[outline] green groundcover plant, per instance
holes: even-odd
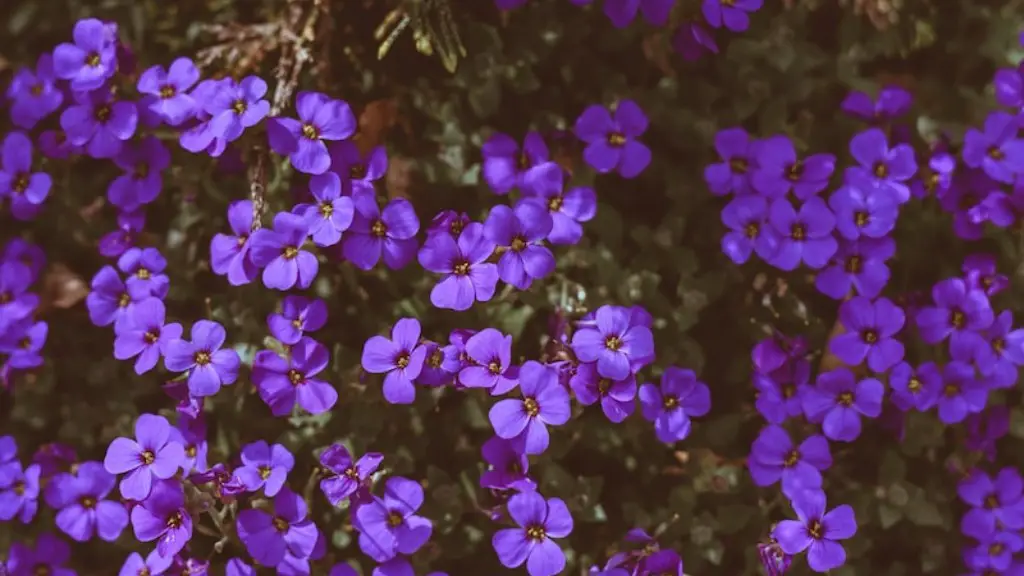
[[[737,0],[515,0],[80,2],[5,4],[0,63],[4,76],[0,155],[0,573],[14,576],[259,574],[357,576],[828,574],[1024,574],[1024,480],[1020,472],[1024,419],[1017,383],[1024,357],[1024,328],[1016,328],[1024,245],[1024,74],[1020,3],[840,2]]]

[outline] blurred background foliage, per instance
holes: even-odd
[[[1019,61],[1022,1],[885,0],[768,2],[744,35],[716,34],[722,53],[688,64],[672,52],[672,27],[654,28],[639,20],[625,30],[614,29],[596,4],[582,9],[560,0],[532,0],[522,9],[503,15],[487,0],[451,0],[468,54],[454,75],[415,51],[410,36],[400,38],[384,61],[377,61],[373,31],[392,5],[388,0],[6,0],[0,4],[0,66],[5,77],[69,37],[75,19],[90,16],[116,21],[143,68],[185,55],[202,60],[206,75],[259,73],[275,88],[282,51],[308,58],[297,85],[347,99],[360,117],[360,146],[387,145],[391,164],[379,194],[411,198],[424,226],[439,209],[454,208],[478,218],[499,201],[479,178],[480,144],[495,130],[520,138],[527,128],[541,130],[576,184],[594,184],[601,205],[579,246],[556,249],[558,273],[524,293],[508,292],[465,313],[437,311],[428,302],[433,278],[417,266],[363,273],[326,255],[313,291],[330,305],[330,323],[315,336],[333,349],[331,380],[342,392],[337,407],[326,416],[274,419],[244,376],[207,403],[212,462],[235,457],[240,445],[259,439],[283,442],[298,456],[291,483],[301,491],[321,449],[334,441],[384,453],[389,471],[427,482],[426,514],[438,524],[432,542],[415,560],[456,576],[503,573],[490,546],[491,522],[482,511],[497,501],[478,487],[481,444],[490,434],[487,396],[442,389],[420,393],[413,407],[390,406],[381,399],[379,378],[360,374],[359,359],[363,341],[407,315],[421,319],[426,337],[445,342],[450,329],[496,327],[515,336],[517,358],[539,358],[556,315],[608,303],[644,305],[655,317],[658,367],[643,374],[650,381],[671,364],[694,368],[712,388],[713,409],[683,444],[662,446],[638,413],[621,425],[610,425],[594,406],[554,433],[552,447],[534,464],[543,494],[566,498],[578,524],[567,545],[571,574],[606,559],[633,525],[657,532],[663,545],[681,551],[689,574],[759,574],[755,546],[788,511],[778,488],[756,489],[744,470],[744,459],[761,423],[752,407],[749,350],[771,325],[788,334],[806,334],[818,350],[835,322],[837,303],[817,294],[808,275],[781,276],[757,264],[735,267],[719,252],[721,200],[708,195],[701,177],[716,130],[740,124],[759,136],[788,133],[803,151],[831,151],[846,161],[848,139],[859,127],[837,109],[847,91],[900,84],[916,96],[911,126],[919,149],[940,129],[957,136],[992,108],[990,81],[995,69]],[[161,390],[161,370],[141,378],[112,358],[112,332],[91,325],[81,299],[93,274],[105,263],[95,249],[99,236],[115,228],[113,207],[103,206],[105,189],[117,172],[112,163],[83,158],[70,162],[43,161],[56,183],[44,214],[28,226],[0,214],[0,240],[20,234],[44,246],[50,264],[41,287],[50,334],[45,368],[20,377],[0,401],[0,432],[17,436],[23,457],[46,441],[74,444],[83,459],[101,459],[108,441],[129,431],[136,414],[169,410],[171,403]],[[928,413],[908,420],[903,444],[877,421],[852,445],[833,446],[838,462],[825,476],[832,504],[853,504],[861,529],[848,544],[849,563],[835,574],[950,574],[960,562],[955,476],[947,471],[961,449],[960,435]],[[249,194],[245,163],[251,164],[265,137],[249,133],[239,167],[188,154],[172,143],[174,160],[140,243],[159,247],[170,261],[169,315],[187,324],[204,317],[223,322],[245,362],[264,344],[266,319],[282,295],[256,284],[234,289],[208,269],[209,240],[225,228],[226,205]],[[651,167],[635,181],[593,174],[582,162],[570,128],[584,106],[630,97],[639,102],[652,121],[643,139],[655,151]],[[948,218],[932,200],[912,204],[903,214],[890,296],[921,290],[958,271],[963,255],[978,249],[953,238]],[[313,492],[313,515],[331,542],[325,562],[360,556],[345,515]],[[76,545],[73,564],[81,574],[112,574],[136,544],[127,531],[118,543]],[[1021,232],[1010,228],[982,240],[1016,282],[996,302],[1020,309]],[[267,215],[290,207],[306,181],[275,156],[267,166]],[[1007,464],[1021,464],[1024,416],[1017,408],[999,456]],[[14,539],[54,527],[48,509],[29,527],[0,525],[0,551]],[[679,0],[672,24],[699,17],[697,0]],[[191,551],[205,557],[212,542],[197,535]],[[216,557],[221,561],[244,550],[236,547]]]

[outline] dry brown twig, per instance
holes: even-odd
[[[275,70],[275,87],[271,102],[270,116],[278,116],[290,101],[297,88],[300,76],[306,63],[312,60],[311,45],[316,41],[316,28],[319,17],[326,9],[326,2],[322,0],[310,0],[311,6],[307,13],[305,9],[306,0],[289,0],[284,18],[279,24],[278,39],[280,50],[279,60]],[[261,228],[261,219],[265,204],[266,178],[266,165],[269,160],[267,147],[262,146],[255,149],[255,159],[248,172],[253,214],[252,231]]]

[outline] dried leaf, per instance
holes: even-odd
[[[386,132],[392,128],[398,120],[398,104],[394,98],[388,98],[373,101],[367,104],[359,116],[359,130],[355,140],[361,149],[365,152],[382,143]]]
[[[387,173],[385,179],[385,185],[387,192],[388,198],[409,198],[409,190],[412,180],[412,175],[415,165],[413,161],[407,157],[397,156],[389,159],[389,164]]]
[[[50,308],[67,309],[81,302],[89,292],[89,286],[84,280],[64,264],[59,262],[52,264],[43,274],[43,289],[41,306],[43,310]]]

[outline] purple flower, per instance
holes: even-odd
[[[426,231],[428,239],[433,235],[442,233],[450,235],[457,240],[461,235],[465,227],[469,225],[472,221],[466,212],[461,213],[454,210],[442,210],[433,217]]]
[[[273,497],[279,493],[284,486],[288,475],[295,463],[294,458],[290,452],[281,444],[268,445],[266,441],[260,440],[244,446],[241,451],[241,459],[242,465],[234,470],[234,475],[238,478],[248,491],[254,492],[263,487],[266,497]]]
[[[296,97],[296,109],[299,119],[275,117],[268,124],[268,135],[271,148],[279,154],[288,156],[295,169],[300,172],[313,175],[324,174],[331,166],[331,158],[325,141],[345,140],[354,134],[357,127],[356,119],[350,107],[345,101],[332,99],[326,95],[318,92],[300,91]]]
[[[704,178],[709,187],[712,194],[719,196],[730,194],[745,195],[751,192],[750,172],[755,161],[755,142],[743,128],[736,127],[721,130],[716,134],[714,143],[715,149],[721,158],[720,162],[710,164],[704,168]]]
[[[842,566],[846,559],[846,552],[838,541],[850,538],[856,533],[857,525],[853,509],[848,505],[841,505],[826,513],[826,501],[824,493],[819,491],[807,491],[791,503],[799,520],[783,520],[776,525],[772,535],[786,554],[795,555],[807,550],[807,561],[812,570],[819,572],[825,572]]]
[[[995,406],[988,408],[977,414],[970,415],[967,420],[968,436],[964,443],[968,450],[981,452],[990,462],[995,460],[996,452],[996,442],[1008,434],[1010,427],[1010,410],[1004,406]]]
[[[114,487],[116,480],[99,462],[85,462],[78,467],[77,475],[68,483],[67,504],[57,513],[56,524],[63,532],[78,542],[86,542],[96,535],[104,541],[112,542],[117,539],[129,522],[128,513],[123,503],[104,499]]]
[[[1009,279],[1004,275],[998,273],[995,256],[989,254],[978,253],[968,255],[965,259],[961,268],[970,289],[982,289],[988,296],[992,296],[1006,289],[1009,284]]]
[[[890,120],[903,115],[909,110],[912,103],[912,95],[901,87],[889,86],[884,88],[879,92],[877,100],[872,99],[868,94],[854,90],[848,93],[841,105],[841,109],[846,113],[863,121],[871,123]]]
[[[178,126],[195,115],[197,103],[187,92],[200,80],[200,72],[191,59],[181,57],[174,60],[168,69],[155,65],[146,70],[139,78],[137,85],[139,93],[145,95],[140,102],[141,106],[171,126]]]
[[[336,173],[330,172],[314,176],[310,180],[309,187],[316,204],[297,204],[292,212],[302,216],[306,221],[312,241],[319,246],[326,247],[332,246],[340,242],[343,234],[352,223],[354,210],[352,198],[342,195],[342,181]]]
[[[635,377],[631,374],[620,380],[614,380],[602,377],[598,373],[595,363],[581,363],[576,369],[569,382],[571,388],[580,404],[587,406],[600,402],[602,410],[609,420],[616,423],[621,422],[634,412],[635,406],[635,399],[637,392],[637,385]]]
[[[805,360],[800,360],[770,375],[755,373],[753,377],[753,384],[756,390],[755,408],[769,423],[780,424],[789,419],[803,414],[802,401],[802,391],[807,388],[810,376],[810,364]]]
[[[635,19],[638,9],[641,11],[646,21],[655,26],[665,26],[675,0],[606,0],[603,11],[615,27],[620,28],[626,27]]]
[[[715,29],[724,26],[729,30],[735,32],[742,32],[747,30],[750,24],[748,13],[759,11],[763,4],[763,0],[704,0],[702,6],[702,12],[708,24]]]
[[[462,367],[462,363],[459,359],[455,346],[442,346],[430,341],[423,343],[426,349],[424,367],[415,383],[425,386],[436,387],[451,384]]]
[[[40,492],[40,477],[41,469],[38,464],[33,464],[22,470],[20,464],[15,460],[13,465],[7,468],[5,475],[6,484],[0,490],[0,521],[6,522],[16,518],[24,524],[30,523],[35,516],[38,508],[38,500]]]
[[[402,318],[396,322],[391,333],[391,339],[376,335],[366,341],[363,349],[361,363],[364,370],[376,374],[385,374],[383,392],[385,399],[391,404],[411,404],[415,398],[415,388],[413,381],[419,376],[425,360],[426,348],[419,343],[421,332],[420,323],[415,318]]]
[[[517,528],[497,530],[492,539],[492,544],[502,565],[508,568],[516,568],[526,563],[529,576],[553,576],[561,573],[566,563],[564,554],[560,548],[551,538],[565,538],[573,531],[573,519],[564,501],[558,498],[547,499],[535,492],[521,492],[511,497],[507,504],[508,515],[517,524]]]
[[[540,134],[531,130],[525,136],[521,151],[515,140],[509,136],[501,133],[494,133],[483,145],[481,151],[483,157],[482,174],[484,179],[496,194],[503,195],[518,187],[524,194],[533,191],[525,175],[535,167],[548,162],[550,157],[548,148]]]
[[[482,452],[485,461],[490,468],[482,473],[480,479],[480,486],[486,488],[494,490],[505,490],[530,491],[536,488],[535,482],[528,477],[529,467],[529,460],[527,455],[516,450],[512,442],[498,436],[493,436],[483,443]]]
[[[138,120],[137,108],[133,102],[115,99],[109,90],[101,89],[90,92],[74,92],[75,104],[71,105],[63,111],[60,117],[60,125],[73,145],[84,146],[87,154],[95,158],[115,158],[121,151],[125,142],[135,134]]]
[[[378,468],[384,458],[382,454],[374,452],[366,453],[357,460],[353,460],[347,448],[340,444],[333,444],[321,454],[319,459],[321,466],[330,473],[320,481],[320,487],[328,501],[334,506],[338,506],[342,501],[351,496],[365,483]]]
[[[781,239],[768,222],[768,200],[760,195],[745,195],[734,198],[723,210],[721,216],[722,221],[730,230],[721,240],[722,251],[735,263],[742,264],[748,261],[752,253],[756,252],[762,260],[769,261],[776,255]]]
[[[151,414],[141,414],[135,424],[135,440],[124,437],[115,438],[108,447],[103,465],[106,471],[112,474],[126,474],[120,482],[120,492],[124,498],[141,501],[150,495],[154,479],[171,479],[184,461],[184,449],[182,444],[170,440],[170,425],[164,417]]]
[[[874,372],[883,373],[903,359],[904,353],[904,345],[893,337],[903,328],[905,317],[903,310],[884,297],[872,302],[868,297],[858,296],[844,302],[840,307],[839,318],[846,331],[832,339],[829,345],[829,350],[845,363],[852,366],[860,364],[866,359],[869,368]]]
[[[563,193],[564,185],[564,170],[555,162],[548,162],[534,169],[538,174],[532,195],[524,196],[521,202],[535,203],[547,210],[552,220],[552,227],[546,238],[552,244],[570,245],[578,243],[584,233],[581,223],[591,220],[596,214],[597,200],[593,187],[575,187]]]
[[[839,243],[837,251],[829,265],[816,275],[815,284],[819,291],[837,300],[844,299],[853,288],[857,294],[874,299],[888,283],[891,274],[885,262],[895,255],[895,241],[889,237],[877,239],[864,237],[856,241],[843,241]]]
[[[9,354],[6,364],[10,369],[24,370],[37,368],[43,365],[43,359],[40,353],[46,342],[48,334],[48,324],[44,321],[33,321],[29,318],[13,323],[6,327],[6,331],[0,332],[0,353]],[[0,325],[2,331],[4,325]]]
[[[182,471],[187,474],[194,472],[205,472],[208,468],[207,456],[208,452],[208,444],[206,440],[207,429],[205,421],[201,413],[195,416],[180,413],[177,426],[171,429],[171,440],[180,443],[184,448],[185,457],[182,463]]]
[[[138,234],[142,231],[145,225],[145,214],[141,209],[133,212],[120,211],[117,217],[117,223],[118,229],[104,235],[98,242],[98,250],[101,255],[110,258],[115,258],[134,245]]]
[[[1001,525],[1014,530],[1018,530],[1024,527],[1024,500],[1022,500],[1022,490],[1024,486],[1020,473],[1013,468],[1007,467],[1000,470],[994,478],[982,470],[975,469],[957,485],[957,492],[962,501],[972,507],[962,518],[962,526],[975,525]]]
[[[507,398],[496,403],[489,412],[489,418],[497,436],[511,441],[514,449],[518,452],[534,455],[542,453],[547,449],[549,442],[548,425],[558,426],[566,423],[571,415],[570,399],[567,389],[559,382],[557,373],[552,367],[533,361],[526,361],[520,370],[520,390],[523,398]]]
[[[34,280],[32,270],[23,263],[8,259],[0,260],[0,326],[8,322],[12,322],[26,318],[33,313],[39,304],[39,296],[27,291]],[[116,278],[116,272],[111,269]],[[89,308],[91,314],[92,308],[90,304]]]
[[[861,182],[873,184],[877,188],[886,189],[892,192],[899,203],[903,203],[910,199],[910,191],[906,183],[917,171],[917,165],[913,149],[909,144],[900,144],[890,147],[884,132],[878,128],[871,128],[856,134],[850,141],[850,152],[859,165],[848,169],[848,182]]]
[[[989,114],[985,121],[983,130],[970,129],[965,133],[962,155],[965,164],[972,168],[981,168],[991,179],[1012,185],[1017,174],[1024,170],[1024,140],[1017,138],[1019,128],[1016,116],[1000,111],[996,111]]]
[[[253,220],[253,208],[251,200],[241,200],[232,203],[228,208],[227,217],[230,226],[235,236],[220,233],[216,234],[211,242],[210,251],[211,268],[215,274],[226,275],[230,284],[236,286],[250,283],[256,276],[259,270],[252,262],[250,255],[250,237]]]
[[[787,198],[779,198],[773,201],[769,209],[769,222],[780,238],[777,252],[769,262],[774,267],[787,271],[795,270],[802,262],[812,269],[822,269],[837,251],[838,245],[832,234],[836,219],[823,200],[817,197],[810,197],[805,201],[797,212]]]
[[[982,412],[988,399],[988,390],[986,386],[975,378],[975,371],[973,367],[966,363],[954,360],[946,364],[943,370],[943,387],[937,402],[939,419],[946,424],[956,424],[966,419],[969,414]]]
[[[262,228],[252,233],[250,241],[250,256],[254,265],[264,269],[262,276],[264,285],[269,288],[285,291],[297,286],[302,289],[310,288],[319,270],[319,264],[316,256],[302,248],[309,234],[308,220],[296,214],[282,212],[274,216],[274,229]]]
[[[504,281],[522,290],[528,289],[534,280],[542,278],[554,271],[555,259],[551,252],[541,244],[552,229],[553,223],[552,219],[546,210],[534,203],[520,202],[514,209],[503,205],[497,205],[492,208],[484,225],[484,234],[486,238],[504,250],[497,264],[498,276]]]
[[[47,197],[52,186],[52,179],[48,174],[41,172],[31,172],[33,148],[31,139],[22,132],[12,131],[5,136],[0,154],[0,200],[7,198],[11,201],[10,211],[18,220],[30,220],[41,210],[41,205]]]
[[[0,437],[0,487],[6,488],[11,486],[15,477],[20,477],[21,473],[21,465],[17,458],[17,454],[18,448],[14,437],[9,435],[4,435]]]
[[[115,73],[117,65],[116,46],[104,23],[94,18],[78,20],[73,30],[74,43],[61,43],[54,49],[53,62],[55,72],[58,77],[70,81],[70,87],[75,91],[86,91],[99,88]]]
[[[671,41],[673,48],[685,60],[691,62],[698,60],[706,51],[714,54],[719,54],[718,46],[710,32],[697,22],[684,22],[676,29]]]
[[[191,342],[180,338],[167,343],[164,353],[164,365],[169,371],[176,372],[189,371],[187,382],[189,390],[192,395],[200,398],[216,394],[222,386],[234,383],[237,378],[240,361],[238,354],[232,349],[221,349],[226,339],[226,331],[219,323],[207,320],[199,320],[194,323],[191,329]]]
[[[971,334],[969,338],[975,342],[973,348],[975,363],[987,386],[994,388],[1010,388],[1016,383],[1018,375],[1018,367],[1024,364],[1024,329],[1013,329],[1013,312],[1005,309],[994,320],[992,324],[979,335]]]
[[[1018,534],[995,524],[971,524],[962,525],[963,534],[978,540],[977,545],[966,547],[963,552],[964,561],[968,568],[982,574],[993,572],[1005,574],[1018,573],[1009,571],[1014,555],[1024,547],[1024,539]]]
[[[857,382],[852,372],[846,368],[838,368],[818,375],[816,386],[808,388],[802,396],[802,404],[808,419],[814,423],[820,423],[825,436],[832,440],[843,442],[851,442],[861,434],[861,416],[876,417],[881,413],[882,401],[885,390],[884,385],[876,379],[866,378]]]
[[[158,540],[156,549],[162,556],[171,557],[180,552],[192,537],[192,518],[186,507],[182,485],[173,480],[163,480],[154,483],[150,495],[142,503],[131,510],[130,517],[136,539],[142,542]]]
[[[131,294],[148,294],[161,299],[165,297],[169,288],[169,280],[166,274],[161,273],[166,269],[167,261],[156,248],[129,248],[119,258],[117,264],[121,272],[127,275],[126,286]]]
[[[307,518],[307,507],[301,496],[285,487],[273,500],[274,515],[259,509],[249,509],[239,512],[236,524],[239,537],[255,560],[264,566],[278,566],[285,558],[287,552],[299,558],[311,557],[319,532],[315,524]]]
[[[133,552],[127,557],[117,576],[136,576],[148,574],[155,576],[159,576],[165,573],[170,567],[175,557],[169,556],[167,557],[161,556],[157,550],[153,550],[147,555],[145,559],[137,552]]]
[[[161,172],[170,165],[170,154],[166,147],[154,136],[146,136],[136,144],[131,143],[123,147],[113,161],[125,172],[112,182],[107,191],[108,200],[123,211],[135,211],[141,206],[153,202],[162,191],[162,179]]]
[[[959,278],[950,278],[936,283],[932,290],[932,297],[936,306],[925,307],[918,311],[915,318],[922,338],[926,343],[937,344],[949,336],[952,343],[960,339],[965,338],[967,334],[988,328],[995,319],[986,294],[980,290],[970,289],[965,281]]]
[[[374,182],[385,176],[388,168],[388,160],[385,146],[375,146],[364,158],[355,142],[345,140],[333,143],[328,148],[331,159],[331,165],[330,170],[338,175],[345,182],[351,185],[352,189],[374,191]]]
[[[469,361],[459,372],[459,382],[463,387],[488,389],[493,396],[503,395],[516,387],[518,383],[518,374],[512,364],[511,356],[512,346],[512,337],[492,328],[487,328],[469,337],[465,344],[465,355]]]
[[[792,142],[788,137],[779,135],[763,140],[756,145],[755,167],[751,174],[751,182],[756,190],[770,199],[782,199],[791,190],[800,201],[810,199],[826,187],[835,167],[836,159],[832,154],[816,154],[800,160]],[[705,0],[705,6],[710,2],[716,2],[720,0]],[[739,0],[744,3],[753,0]]]
[[[757,545],[759,558],[766,571],[768,576],[783,576],[790,568],[792,561],[792,557],[784,552],[774,539],[770,539],[770,543],[760,543]]]
[[[7,89],[7,98],[11,100],[10,117],[13,124],[18,127],[27,130],[34,128],[37,123],[59,109],[64,100],[64,93],[56,84],[56,78],[53,66],[53,56],[49,53],[42,53],[38,59],[35,71],[25,67],[18,70]]]
[[[784,491],[789,493],[798,488],[817,489],[821,487],[822,481],[821,473],[832,466],[832,457],[830,453],[828,441],[824,436],[814,435],[807,437],[798,447],[794,445],[787,431],[779,425],[769,425],[763,429],[753,444],[748,464],[750,472],[755,484],[759,486],[769,486],[781,480]]]
[[[635,101],[626,99],[619,102],[613,114],[605,107],[597,104],[589,106],[577,119],[574,130],[577,137],[587,144],[583,156],[587,163],[600,173],[606,173],[615,170],[624,178],[635,178],[647,167],[651,160],[651,150],[636,139],[646,131],[648,124],[648,119]]]
[[[323,327],[327,320],[327,305],[322,299],[293,295],[286,295],[282,301],[281,312],[268,315],[267,322],[272,336],[282,343],[288,345],[292,345],[298,342],[305,333],[317,331]]]
[[[352,224],[343,240],[343,253],[345,258],[358,268],[365,270],[372,269],[383,256],[385,264],[392,269],[399,269],[405,266],[416,256],[417,248],[416,234],[419,230],[419,222],[412,205],[409,201],[401,198],[392,199],[381,211],[374,194],[367,191],[353,191],[353,199],[355,212]]]
[[[374,497],[372,501],[358,507],[355,513],[360,532],[359,545],[363,552],[378,562],[385,562],[393,558],[399,553],[407,555],[413,554],[423,546],[431,536],[433,527],[429,519],[416,514],[424,500],[423,488],[416,482],[406,478],[394,476],[386,480],[383,498]]]
[[[593,323],[579,326],[572,338],[572,348],[579,360],[583,362],[597,362],[597,369],[600,376],[616,380],[620,380],[637,371],[643,365],[636,365],[639,359],[653,359],[654,355],[653,335],[648,327],[634,323],[629,309],[621,307],[605,305],[597,310]]]
[[[862,237],[878,239],[889,235],[895,226],[899,210],[898,200],[892,188],[875,185],[862,176],[854,176],[849,180],[830,197],[828,203],[836,218],[836,230],[845,238],[852,241]]]
[[[644,573],[653,574],[664,574],[668,576],[685,576],[683,569],[683,562],[678,553],[673,550],[660,550],[653,553],[642,562]]]
[[[311,414],[320,414],[332,408],[338,399],[337,390],[329,383],[315,376],[321,373],[329,364],[329,353],[326,347],[311,338],[304,336],[290,348],[290,354],[287,360],[270,350],[262,350],[257,352],[253,365],[252,380],[258,391],[262,400],[270,407],[273,415],[279,417],[290,415],[296,404]]]
[[[710,391],[704,383],[698,380],[696,375],[692,370],[670,366],[663,372],[659,386],[649,383],[642,384],[639,390],[641,412],[645,419],[654,423],[657,438],[662,442],[669,444],[683,440],[689,435],[692,423],[690,418],[703,416],[709,412],[711,406]]]
[[[498,279],[498,266],[487,261],[495,250],[495,243],[486,237],[483,224],[472,222],[466,225],[457,239],[445,231],[429,235],[418,255],[419,262],[428,271],[442,274],[442,278],[431,291],[431,302],[435,307],[460,311],[469,309],[475,301],[489,301],[493,296]],[[546,250],[538,246],[532,246],[539,250]]]
[[[894,404],[901,410],[906,411],[913,408],[922,412],[928,410],[936,404],[943,385],[942,374],[939,368],[932,362],[926,362],[921,364],[915,369],[905,362],[901,362],[893,367],[889,375],[889,383],[892,391],[891,398]]]
[[[140,375],[149,371],[156,365],[169,342],[180,339],[182,334],[182,326],[178,323],[165,323],[166,310],[162,301],[153,296],[140,302],[134,307],[127,326],[122,330],[117,332],[114,343],[114,357],[119,360],[137,358],[134,367],[136,373]]]
[[[6,566],[11,576],[34,576],[40,574],[45,574],[51,576],[77,576],[74,570],[62,566],[70,560],[71,550],[67,543],[49,533],[43,533],[36,540],[35,548],[31,549],[15,541],[11,547]]]
[[[239,138],[245,129],[256,125],[270,112],[270,104],[264,97],[267,91],[267,82],[256,76],[249,76],[237,83],[230,78],[215,81],[211,80],[199,83],[190,94],[198,106],[197,115],[207,120],[181,134],[180,145],[190,152],[208,151],[214,157],[220,156],[226,148],[227,144]]]

